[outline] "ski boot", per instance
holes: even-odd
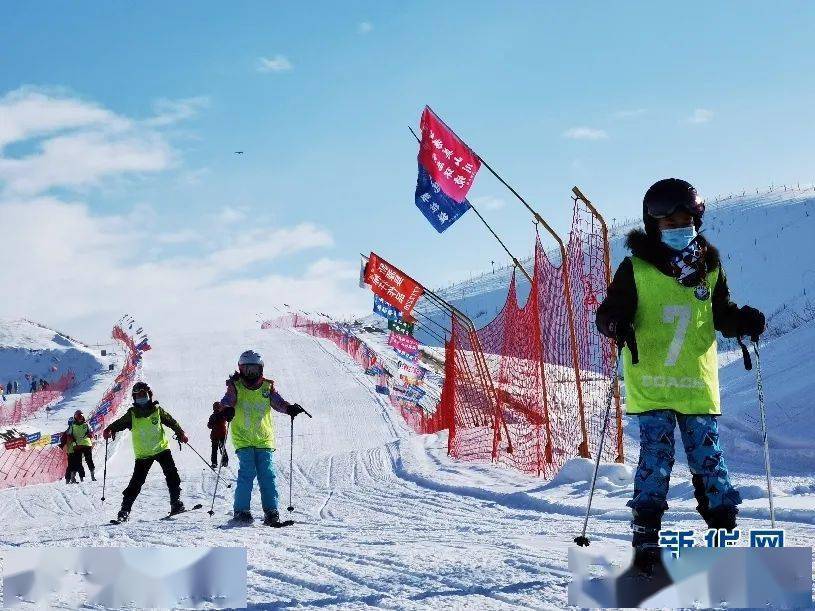
[[[657,569],[664,568],[662,563],[661,552],[659,545],[659,531],[661,527],[661,513],[656,513],[651,511],[635,510],[631,526],[633,532],[632,539],[632,545],[634,552],[633,567],[646,576],[652,576]]]
[[[278,510],[264,510],[264,525],[271,526],[280,525],[280,518]]]
[[[234,511],[232,521],[239,523],[253,523],[254,519],[250,511]]]
[[[130,511],[130,510],[123,508],[118,512],[117,519],[117,521],[121,523],[127,521],[129,517]]]
[[[664,566],[661,555],[661,549],[657,544],[647,543],[634,548],[634,555],[632,564],[642,575],[650,577],[660,571],[664,571]]]
[[[92,482],[93,481],[97,481],[97,479],[95,477],[95,473],[92,469],[90,473],[91,477]]]
[[[68,482],[72,484],[76,484],[80,483],[77,481],[77,474],[75,473],[74,472],[71,476],[70,482]]]
[[[187,511],[182,501],[177,500],[172,502],[171,501],[171,506],[169,515],[171,516]]]
[[[214,461],[213,463],[211,463],[210,467],[213,471],[217,469],[217,465]]]
[[[736,528],[736,516],[739,510],[734,506],[721,506],[712,510],[709,509],[702,514],[709,529],[732,531]],[[715,546],[719,545],[718,539],[719,535],[718,531],[713,540]]]

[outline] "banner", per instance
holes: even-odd
[[[14,439],[10,441],[6,441],[4,445],[5,449],[13,449],[22,448],[26,446],[27,442],[27,437],[22,437],[20,438]]]
[[[37,441],[41,438],[41,432],[35,432],[37,433],[33,433],[26,436],[26,440],[27,444],[31,444]]]
[[[391,332],[388,341],[388,345],[402,352],[409,354],[415,354],[419,352],[419,342],[413,337],[394,332]]]
[[[462,202],[457,202],[442,191],[438,183],[432,180],[427,172],[420,162],[418,166],[418,175],[414,199],[415,204],[437,232],[442,233],[472,207],[466,199]]]
[[[50,434],[45,436],[40,436],[37,440],[32,443],[28,444],[35,447],[39,447],[51,444],[51,438]]]
[[[398,309],[406,316],[410,314],[418,299],[424,294],[424,289],[421,285],[398,269],[372,252],[369,258],[369,262],[366,268],[365,282],[370,284],[374,293]]]
[[[409,385],[403,388],[393,387],[399,399],[415,403],[418,403],[425,396],[426,392],[422,389],[415,386]]]
[[[438,184],[441,190],[456,202],[463,203],[477,173],[481,165],[480,159],[464,142],[437,117],[430,107],[426,106],[421,117],[420,126],[422,134],[418,159],[422,167],[427,171],[430,180]]]
[[[413,336],[415,324],[402,320],[389,320],[388,325],[388,329],[405,335]]]
[[[50,436],[50,444],[55,445],[55,444],[59,444],[61,440],[62,433],[55,433]]]
[[[374,295],[374,302],[373,309],[374,313],[378,314],[386,318],[391,321],[401,321],[401,312],[396,308],[377,295]],[[389,323],[390,328],[390,321]]]
[[[419,358],[419,352],[412,354],[403,352],[397,348],[393,348],[394,352],[398,357],[411,364],[415,364]]]

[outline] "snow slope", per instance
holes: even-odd
[[[101,483],[39,485],[0,492],[0,515],[4,528],[0,541],[3,545],[239,545],[248,547],[250,604],[256,608],[476,608],[481,609],[564,608],[567,594],[567,548],[581,527],[591,463],[580,460],[570,464],[555,481],[546,483],[496,466],[452,461],[445,454],[445,435],[417,436],[409,431],[355,363],[332,344],[290,330],[251,330],[241,334],[194,334],[150,338],[154,349],[145,355],[144,376],[162,403],[187,429],[193,445],[206,456],[209,442],[205,421],[239,352],[250,346],[261,351],[282,395],[307,407],[315,419],[298,418],[295,427],[294,485],[295,527],[277,531],[258,526],[220,530],[231,509],[231,490],[219,489],[214,518],[201,511],[162,524],[154,521],[168,510],[168,499],[160,469],[155,467],[134,509],[133,521],[117,527],[105,524],[115,512],[133,462],[128,434],[118,437],[111,450],[106,504],[100,503]],[[629,539],[628,514],[624,504],[631,493],[631,467],[603,466],[590,532],[597,548],[625,553]],[[779,477],[779,513],[791,545],[811,545],[815,539],[812,475],[795,474]],[[214,485],[213,476],[188,448],[174,453],[182,475],[185,502],[208,504]],[[699,528],[686,467],[678,459],[669,519],[672,524]],[[276,461],[282,508],[287,504],[289,418],[276,417],[279,446]],[[737,453],[730,464],[738,484],[755,493],[761,479],[751,460],[743,464]],[[742,527],[766,525],[766,498],[747,500]],[[253,497],[253,511],[260,514],[258,492]]]
[[[21,394],[28,391],[30,383],[24,378],[27,373],[38,379],[54,380],[71,370],[76,376],[76,383],[59,403],[42,410],[13,427],[24,432],[56,432],[63,429],[69,417],[78,409],[87,411],[97,404],[107,386],[114,378],[119,368],[122,356],[114,346],[109,347],[107,356],[101,357],[99,349],[91,348],[63,334],[31,321],[0,319],[0,380],[4,385],[10,380],[17,380]],[[15,401],[16,395],[8,395],[6,401]],[[107,370],[110,364],[114,364],[114,371]]]

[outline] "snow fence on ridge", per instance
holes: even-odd
[[[52,433],[37,432],[7,440],[0,452],[0,488],[18,487],[33,484],[54,482],[64,477],[67,464],[66,452],[59,446],[62,431]],[[121,326],[128,323],[118,324],[112,329],[112,337],[124,347],[126,356],[123,367],[96,407],[87,417],[95,438],[109,421],[115,417],[124,400],[129,394],[130,387],[136,377],[142,358],[142,352],[150,347],[144,338],[137,346],[132,329],[135,323],[131,322],[127,331]]]

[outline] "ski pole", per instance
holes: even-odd
[[[105,438],[105,457],[103,473],[103,488],[101,500],[103,503],[105,500],[106,475],[106,471],[108,459],[108,440],[109,439]]]
[[[609,420],[614,392],[618,382],[621,350],[619,351],[615,360],[615,367],[611,385],[608,392],[606,403],[606,409],[595,462],[587,508],[581,535],[575,538],[574,541],[578,546],[584,547],[589,546],[590,542],[586,535],[588,522],[599,469],[599,464],[601,459],[604,441]]]
[[[771,480],[771,472],[767,431],[765,409],[765,401],[761,371],[759,347],[758,346],[758,338],[752,338],[755,355],[755,367],[760,416],[760,421],[763,440],[764,458],[768,492],[771,526],[775,529],[774,501]]]
[[[289,505],[286,509],[291,512],[295,509],[292,502],[293,474],[293,457],[294,435],[294,416],[291,416],[290,439],[290,466],[289,489]],[[299,406],[308,417],[312,419],[312,415],[301,406]]]
[[[220,473],[223,466],[224,458],[222,451],[214,489],[212,501],[211,508],[208,513],[211,517],[214,515],[214,506],[217,490],[218,484],[220,480]],[[226,434],[228,438],[229,422],[227,422],[227,432]],[[218,449],[224,450],[223,446]]]
[[[293,456],[294,434],[294,416],[291,417],[290,436],[290,465],[289,488],[289,504],[287,508],[288,512],[293,512],[294,508],[292,501],[292,493],[293,471]]]
[[[211,466],[201,454],[188,442],[184,445],[186,445],[192,449],[194,453],[198,456],[211,471],[220,477],[217,471],[211,467]],[[232,484],[228,483],[226,488],[231,488]]]

